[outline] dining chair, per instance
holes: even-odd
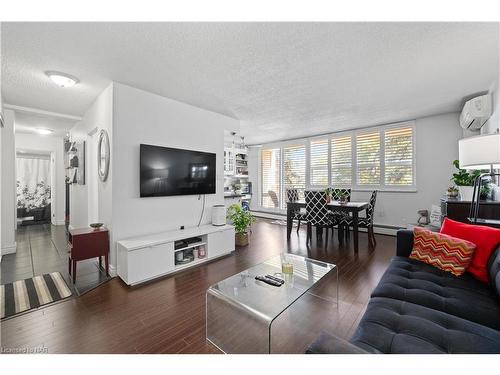
[[[376,246],[376,240],[374,234],[373,224],[374,212],[377,194],[377,190],[374,190],[371,195],[368,207],[366,209],[366,217],[358,217],[358,228],[367,228],[368,232],[368,236],[369,244],[372,248]],[[348,216],[341,219],[339,225],[345,228],[350,228],[353,224],[353,220],[351,216]]]
[[[341,196],[347,196],[347,201],[350,202],[351,198],[351,189],[349,188],[333,188],[331,194],[332,200],[337,201],[338,201]],[[330,210],[333,217],[333,222],[338,223],[344,218],[349,216],[349,214],[343,211],[335,210]],[[332,227],[332,237],[334,233],[333,228]]]
[[[327,205],[326,192],[324,191],[305,191],[306,214],[307,224],[307,234],[306,243],[312,239],[312,226],[315,226],[316,228],[326,229],[326,235],[328,235],[328,229],[333,227],[335,224],[334,219],[329,210]]]
[[[305,212],[302,212],[300,208],[297,208],[292,214],[292,219],[298,221],[297,229],[297,233],[299,232],[301,221],[305,221],[307,220]],[[287,201],[290,202],[295,202],[299,200],[299,194],[297,189],[287,189],[286,191]]]

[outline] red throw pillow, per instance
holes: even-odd
[[[500,229],[485,226],[462,223],[445,218],[441,228],[440,233],[463,239],[476,244],[476,248],[471,262],[466,271],[470,273],[477,279],[483,282],[487,283],[489,279],[487,268],[487,263],[491,254],[500,242]]]
[[[468,241],[423,229],[415,226],[413,233],[414,233],[413,248],[409,258],[421,261],[448,272],[450,272],[456,276],[462,275],[470,264],[476,245]]]

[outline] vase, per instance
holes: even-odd
[[[248,235],[248,233],[246,232],[235,233],[235,244],[238,246],[247,246],[249,242]]]
[[[458,186],[459,191],[461,200],[464,201],[472,201],[473,193],[473,186]]]

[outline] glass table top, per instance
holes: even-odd
[[[235,303],[259,316],[263,319],[271,321],[289,306],[310,289],[332,270],[337,266],[327,263],[292,254],[282,254],[221,281],[209,288],[208,292],[226,300],[231,303]],[[255,280],[255,276],[268,274],[276,276],[286,281],[280,288]],[[293,274],[287,275],[282,274],[282,262],[293,264]]]

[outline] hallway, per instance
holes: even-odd
[[[2,256],[0,267],[1,284],[4,284],[52,272],[60,272],[69,287],[75,295],[79,295],[99,285],[108,279],[103,271],[98,268],[97,259],[92,259],[78,262],[77,278],[75,286],[72,284],[68,271],[65,227],[48,224],[21,226],[16,230],[17,252],[15,253]]]

